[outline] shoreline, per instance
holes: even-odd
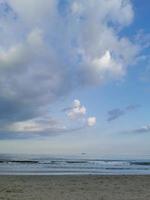
[[[36,176],[32,175],[24,175],[26,176],[20,175],[14,176],[8,175],[0,175],[0,199],[3,200],[9,199],[14,200],[28,200],[26,199],[35,200],[33,199],[40,200],[47,200],[51,199],[62,200],[92,200],[90,199],[97,200],[150,200],[150,175],[68,175],[50,175],[46,176],[40,175]]]
[[[150,176],[150,174],[132,174],[134,173],[130,174],[116,174],[118,173],[114,174],[85,174],[87,173],[83,174],[84,173],[80,174],[81,173],[73,174],[75,173],[71,174],[73,173],[68,174],[70,173],[63,174],[65,173],[60,174],[62,173],[51,173],[53,174],[47,173],[30,173],[32,174],[28,173],[17,173],[19,174],[15,173],[14,174],[12,173],[3,173],[1,174],[0,172],[0,177],[2,176],[11,177],[9,176],[23,177],[30,176],[28,177],[32,176],[35,177],[33,176],[37,177],[35,176],[51,177],[56,177],[54,176],[59,177],[60,175],[60,177],[64,176],[65,177],[69,176],[67,177],[73,176],[77,177],[79,176],[83,177],[81,176],[87,176],[91,177],[92,176],[101,177],[105,176],[103,177],[107,176],[105,177],[110,176],[108,177],[119,176],[123,177],[126,176],[130,176],[128,177],[133,176],[138,177],[138,176],[142,177],[140,176]]]

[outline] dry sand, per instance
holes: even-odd
[[[0,176],[0,200],[150,200],[150,176]]]

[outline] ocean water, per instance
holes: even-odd
[[[95,159],[81,158],[54,157],[50,156],[16,155],[0,155],[0,175],[144,175],[150,175],[150,159],[122,160]]]

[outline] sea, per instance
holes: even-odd
[[[0,175],[150,175],[150,159],[110,159],[92,158],[80,157],[54,156],[32,155],[10,155],[2,154],[0,157]]]

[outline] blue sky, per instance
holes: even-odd
[[[68,155],[80,155],[84,152],[89,156],[140,157],[145,157],[150,155],[150,119],[149,114],[150,84],[150,30],[149,21],[150,15],[149,11],[150,7],[150,2],[147,0],[142,1],[138,0],[128,1],[130,0],[72,0],[0,0],[0,7],[0,117],[0,153],[28,153]]]

